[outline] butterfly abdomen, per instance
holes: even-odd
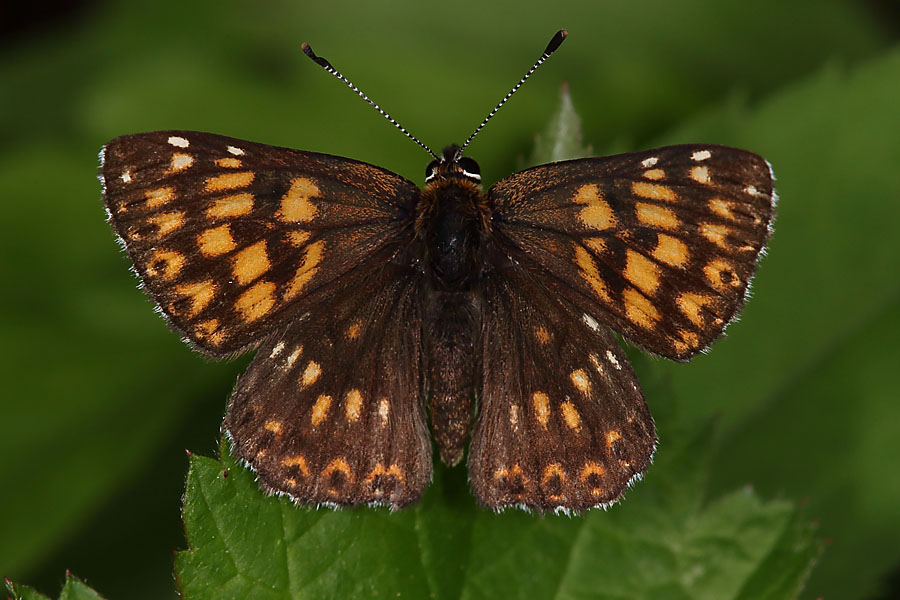
[[[443,462],[450,465],[457,464],[462,457],[474,413],[476,366],[475,348],[479,347],[478,340],[481,310],[476,287],[480,270],[480,241],[483,237],[483,196],[478,185],[460,178],[443,178],[428,186],[422,195],[417,218],[417,231],[424,248],[425,283],[422,295],[423,342],[427,400],[433,432]]]

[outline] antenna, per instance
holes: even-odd
[[[467,146],[489,121],[510,98],[525,82],[559,47],[568,35],[567,30],[559,30],[553,37],[543,52],[541,56],[534,64],[487,116],[457,151],[454,160],[458,160]]]
[[[301,47],[303,51],[306,55],[329,73],[340,80],[376,110],[391,123],[410,139],[429,153],[436,161],[441,159],[430,148],[414,136],[369,98],[342,74],[331,65],[329,61],[316,55],[308,44],[304,42]]]

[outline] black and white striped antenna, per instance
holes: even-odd
[[[534,64],[485,118],[481,123],[469,137],[459,148],[456,153],[454,160],[458,160],[467,146],[488,122],[537,69],[556,51],[568,35],[567,30],[559,30],[550,41],[541,56]]]
[[[329,61],[316,55],[308,44],[304,42],[302,45],[302,49],[305,54],[329,73],[339,79],[396,127],[410,139],[429,153],[434,159],[439,159],[438,155],[433,152],[430,148],[413,135],[395,120],[377,104],[366,95],[341,73],[331,65]]]
[[[408,131],[336,69],[324,58],[317,56],[309,45],[304,42],[301,48],[306,55],[329,73],[339,79],[410,139],[426,151],[437,160],[443,160],[426,145]],[[551,40],[540,57],[535,63],[486,117],[458,150],[452,160],[456,161],[461,157],[464,149],[484,127],[487,123],[525,82],[558,48],[567,36],[567,30],[559,30]]]

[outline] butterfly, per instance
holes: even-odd
[[[424,188],[380,167],[350,159],[188,131],[161,131],[116,137],[101,150],[101,179],[108,216],[147,292],[172,327],[195,349],[215,359],[257,350],[230,398],[224,428],[235,455],[256,472],[262,488],[308,505],[384,505],[399,509],[420,499],[433,474],[431,431],[441,460],[449,466],[462,462],[468,441],[469,484],[477,500],[494,511],[513,506],[540,511],[576,511],[613,504],[648,467],[658,438],[639,383],[613,331],[650,353],[683,362],[709,347],[738,313],[772,228],[775,198],[771,165],[754,153],[717,145],[680,145],[608,157],[580,159],[537,166],[503,178],[484,191],[477,162],[462,151],[493,114],[566,37],[561,30],[538,61],[462,146],[451,145],[427,165]],[[304,51],[325,69],[354,86],[305,44]]]

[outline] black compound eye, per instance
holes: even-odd
[[[434,160],[427,165],[425,172],[425,182],[430,181],[436,175],[440,161]]]
[[[476,179],[480,179],[480,168],[476,161],[467,157],[463,157],[458,160],[458,164],[461,169],[468,175]]]

